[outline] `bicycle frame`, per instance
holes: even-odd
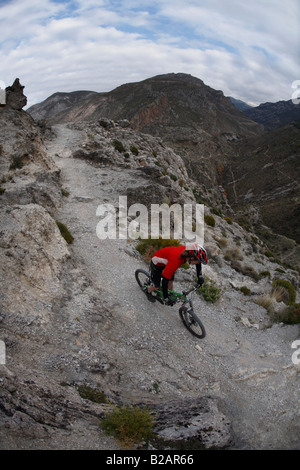
[[[191,299],[187,298],[188,294],[189,294],[197,289],[197,287],[193,287],[188,291],[184,291],[181,293],[169,290],[168,289],[169,297],[172,301],[185,303],[189,302],[192,307],[192,303]],[[164,303],[164,298],[162,288],[160,287],[154,291],[157,297],[157,300],[161,302],[162,303]]]

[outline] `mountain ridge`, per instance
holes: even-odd
[[[140,82],[124,84],[109,92],[103,93],[92,92],[81,99],[75,93],[68,102],[68,107],[55,113],[57,95],[50,99],[50,109],[47,102],[27,111],[34,116],[40,108],[48,125],[67,122],[96,122],[103,117],[116,120],[126,119],[135,130],[159,137],[179,155],[184,161],[190,176],[199,186],[198,191],[204,201],[208,190],[220,189],[229,198],[228,202],[237,210],[247,210],[250,202],[260,211],[262,220],[267,221],[269,226],[283,235],[291,236],[299,242],[298,228],[299,222],[299,201],[295,195],[299,188],[299,169],[296,164],[291,168],[288,158],[292,154],[297,162],[299,139],[298,127],[290,123],[299,115],[299,109],[290,102],[268,103],[240,112],[230,98],[224,96],[223,92],[205,85],[202,80],[187,74],[170,73],[149,78]],[[247,195],[249,185],[234,185],[238,195],[232,192],[233,182],[229,173],[238,162],[237,157],[244,162],[249,171],[249,181],[253,182],[252,195],[250,199]],[[265,173],[263,166],[268,165],[268,180],[276,182],[276,185],[270,183],[269,188],[258,187],[255,175],[257,171]],[[269,156],[262,166],[259,152],[253,151],[263,145],[264,141],[270,143],[265,148]],[[269,198],[275,200],[269,217],[269,206],[264,201]],[[276,206],[276,195],[284,195],[284,201]],[[249,165],[244,155],[250,155],[254,165]],[[293,131],[279,126],[283,123],[293,127]],[[286,191],[280,181],[290,181]],[[294,216],[291,220],[289,213],[294,204]],[[268,134],[276,126],[280,131]],[[285,133],[294,135],[292,139],[284,136]],[[280,164],[277,154],[280,147]],[[277,165],[271,165],[272,161],[277,161]],[[265,181],[260,180],[263,187]],[[222,204],[217,206],[222,210]],[[290,208],[285,212],[284,207]],[[254,118],[260,121],[255,123]]]

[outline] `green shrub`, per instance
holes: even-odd
[[[206,214],[205,216],[204,214],[204,220],[207,225],[214,227],[215,225],[215,220],[213,216],[211,215]]]
[[[61,234],[68,244],[72,244],[74,240],[74,238],[71,234],[66,226],[62,223],[58,221],[56,221],[56,223],[61,233]]]
[[[182,245],[181,241],[174,239],[162,239],[162,237],[158,238],[160,239],[150,239],[152,238],[145,239],[141,239],[136,247],[139,253],[144,257],[145,261],[150,262],[151,259],[154,253],[158,250],[164,247],[169,246],[182,246]]]
[[[83,385],[82,385],[78,387],[78,391],[81,397],[89,400],[96,403],[108,403],[108,399],[104,393],[94,389],[91,387]]]
[[[121,153],[125,152],[126,150],[122,143],[118,140],[114,140],[113,143],[115,149]]]
[[[135,444],[145,440],[147,440],[154,436],[153,430],[154,420],[151,409],[147,408],[134,407],[132,406],[126,405],[121,407],[114,407],[113,410],[100,420],[101,427],[109,434],[114,436],[125,448],[130,448]]]
[[[278,280],[274,280],[272,284],[273,284],[274,287],[280,286],[284,288],[288,291],[289,296],[289,300],[288,303],[294,303],[296,299],[296,292],[295,288],[291,283],[290,281],[281,279],[276,279]]]
[[[220,217],[224,216],[222,215],[222,211],[220,209],[216,208],[212,208],[212,212],[216,215]]]
[[[241,292],[246,296],[252,295],[251,294],[251,292],[249,288],[245,286],[242,286],[240,289]]]
[[[284,310],[277,313],[273,315],[273,321],[275,322],[279,322],[291,325],[296,324],[300,324],[300,304],[298,303],[293,303],[295,304],[288,305]]]
[[[232,224],[233,223],[231,218],[227,216],[228,217],[224,217],[224,220],[226,220],[228,224]]]
[[[62,195],[65,197],[69,197],[70,194],[69,191],[65,190],[67,189],[62,188],[61,191]]]
[[[133,145],[131,145],[130,148],[131,152],[135,155],[137,156],[139,153],[138,149]]]
[[[300,322],[300,303],[295,303],[290,305],[289,305],[285,314],[285,316],[282,321],[287,324],[299,324]]]
[[[267,271],[261,271],[259,274],[259,278],[270,277],[271,277],[271,273],[270,272],[266,270]]]
[[[15,157],[10,165],[9,169],[21,169],[24,165],[24,164],[21,157]]]
[[[199,295],[201,295],[206,301],[214,303],[220,298],[221,290],[216,287],[215,282],[211,280],[204,276],[205,281],[203,285],[199,287],[197,291]]]

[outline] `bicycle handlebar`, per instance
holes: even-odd
[[[189,290],[187,291],[183,291],[182,294],[185,295],[185,296],[194,291],[198,289],[196,288],[199,286],[195,286],[193,287]]]

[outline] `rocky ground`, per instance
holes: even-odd
[[[217,226],[205,228],[206,245],[210,254],[210,264],[202,270],[221,290],[221,298],[215,303],[210,303],[195,295],[194,304],[208,332],[205,340],[196,339],[183,327],[176,308],[149,303],[136,284],[134,273],[138,267],[148,267],[137,251],[135,241],[119,240],[100,240],[96,234],[98,205],[105,203],[116,204],[122,193],[146,201],[153,187],[161,202],[166,198],[186,201],[193,197],[188,185],[188,178],[181,159],[154,138],[133,133],[126,123],[104,122],[87,126],[60,124],[44,134],[46,158],[51,164],[51,179],[48,193],[54,195],[50,203],[41,198],[45,175],[40,169],[38,177],[17,169],[12,180],[6,180],[1,209],[2,224],[1,323],[0,337],[6,344],[6,364],[0,366],[1,404],[0,431],[0,449],[119,449],[120,445],[101,431],[98,421],[106,407],[79,397],[78,386],[84,384],[102,391],[115,403],[142,403],[151,405],[158,415],[157,429],[163,437],[177,440],[196,436],[208,448],[215,446],[236,449],[299,449],[299,367],[292,362],[292,342],[300,338],[299,325],[271,324],[267,311],[255,302],[256,296],[266,294],[271,288],[269,277],[257,280],[234,269],[224,256],[226,249],[236,249],[237,242],[244,262],[258,272],[269,270],[271,277],[278,276],[277,265],[265,258],[259,258],[246,232],[235,223],[229,224],[221,217],[215,216]],[[122,140],[127,146],[134,145],[140,150],[138,156],[130,152],[126,157],[111,146],[112,139]],[[182,289],[194,282],[191,269],[177,274],[175,287]],[[75,239],[69,246],[60,235],[55,220],[65,223]],[[178,180],[156,173],[167,159]],[[23,200],[24,194],[33,192],[31,185],[35,185],[35,199]],[[246,285],[252,294],[246,297],[238,289]],[[285,275],[297,283],[295,271],[289,270]],[[23,183],[27,189],[21,193],[16,189]],[[58,197],[57,187],[64,189]]]

